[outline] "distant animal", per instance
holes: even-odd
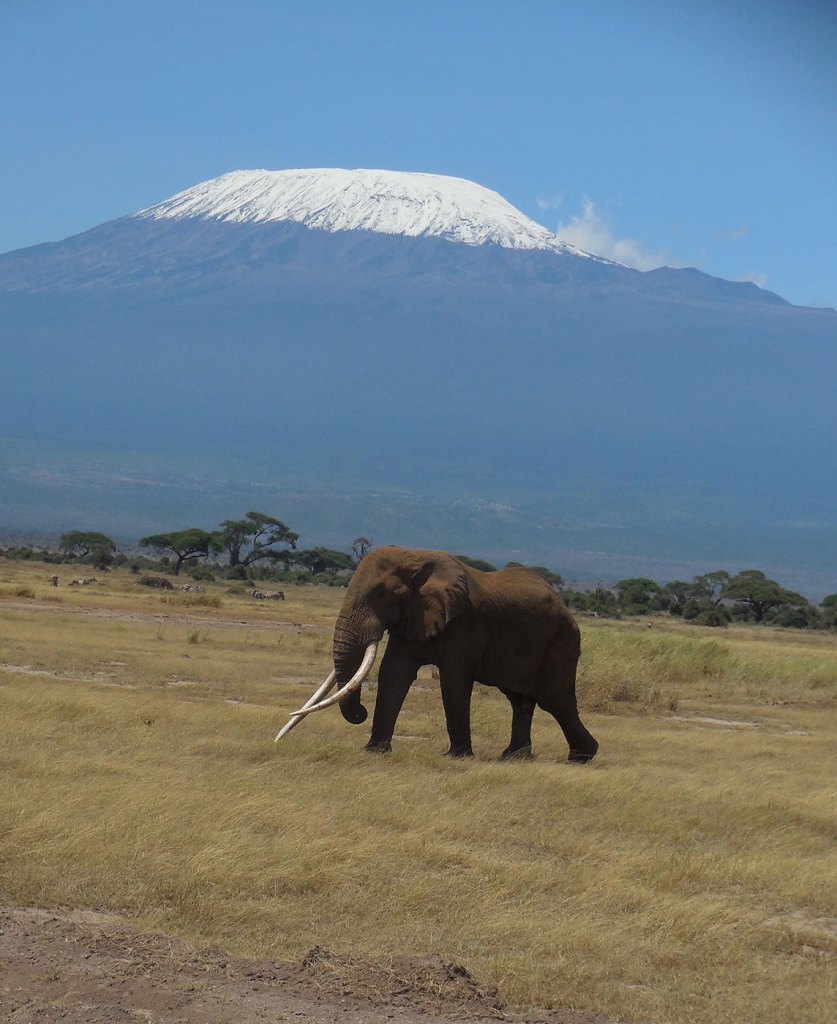
[[[204,587],[197,585],[185,584],[181,586],[181,591],[185,592],[198,593],[204,593]]]
[[[54,587],[57,587],[59,583],[59,576],[56,574],[54,574],[49,577],[50,584]]]
[[[173,590],[174,588],[172,583],[168,580],[162,577],[150,576],[143,576],[137,581],[137,585],[141,585],[154,588]]]
[[[76,578],[70,582],[69,586],[79,586],[95,584],[98,582],[94,576],[90,578]]]
[[[277,600],[285,601],[285,593],[280,591],[276,592],[264,592],[259,589],[251,589],[251,595],[254,599],[265,600]]]

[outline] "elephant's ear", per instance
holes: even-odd
[[[453,619],[465,612],[468,606],[468,579],[463,567],[451,558],[441,557],[423,565],[414,580],[415,603],[412,618],[413,635],[420,641],[438,636]]]

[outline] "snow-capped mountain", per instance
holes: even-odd
[[[291,222],[327,232],[364,231],[409,237],[435,237],[471,245],[495,244],[510,249],[541,250],[587,256],[591,255],[560,241],[544,227],[526,217],[499,194],[473,182],[449,176],[381,170],[301,169],[277,171],[259,170],[237,170],[195,186],[134,215],[138,218],[165,220],[199,218],[230,223],[270,223]]]
[[[375,528],[374,539],[538,562],[563,570],[606,556],[620,559],[624,575],[654,575],[651,562],[688,555],[705,570],[737,562],[769,568],[762,555],[837,572],[837,552],[833,382],[837,377],[837,313],[792,306],[770,292],[685,269],[639,271],[574,250],[480,184],[435,175],[333,170],[235,171],[64,241],[0,255],[0,524],[109,530],[109,508],[128,536],[220,521],[201,517],[198,498],[217,486],[221,458],[236,466],[227,491],[248,494],[246,507],[278,515],[313,542],[338,546]],[[130,488],[119,473],[68,491],[69,484],[104,446],[114,455],[164,451],[170,482]],[[486,532],[471,518],[464,530],[460,505],[440,506],[441,495],[519,509]],[[58,469],[22,476],[29,442],[66,453]],[[382,491],[396,486],[413,502],[378,518]],[[331,501],[309,501],[312,483],[330,488]],[[292,483],[299,519],[283,507]],[[177,506],[185,519],[171,522],[160,510]],[[184,484],[200,466],[200,485]],[[258,496],[271,484],[269,508]]]

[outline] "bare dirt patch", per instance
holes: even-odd
[[[376,1024],[390,1020],[413,1024],[444,1024],[451,1021],[469,1021],[475,1024],[504,1021],[514,1024],[614,1024],[608,1018],[569,1011],[550,1011],[519,1015],[506,1012],[493,992],[480,986],[464,967],[441,959],[403,957],[369,962],[315,948],[299,963],[248,960],[228,955],[218,949],[199,950],[163,934],[141,931],[116,915],[88,911],[0,908],[0,1020],[5,1024],[139,1024],[240,1024],[309,1021],[313,1024]]]

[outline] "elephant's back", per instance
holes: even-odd
[[[502,621],[503,628],[515,630],[526,636],[535,634],[547,643],[560,639],[571,645],[579,643],[579,628],[569,608],[548,583],[536,571],[516,567],[487,574],[489,590],[486,594],[489,618],[495,617]]]

